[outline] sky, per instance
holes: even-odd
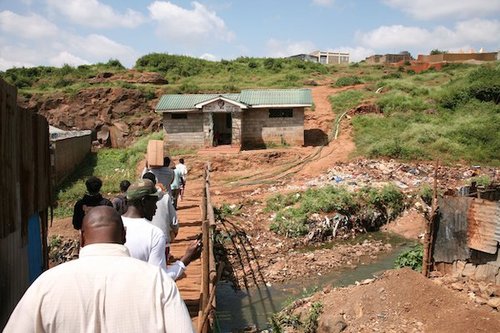
[[[500,0],[254,0],[200,0],[196,1],[110,0],[0,0],[0,70],[16,67],[28,67],[41,65],[60,66],[67,64],[74,66],[118,59],[125,67],[132,67],[140,56],[154,52],[184,55],[211,60],[232,59],[243,56],[256,57],[284,57],[316,50],[349,52],[353,61],[359,61],[373,54],[399,53],[404,50],[410,51],[414,57],[438,49],[453,52],[476,50],[495,52],[500,50]]]

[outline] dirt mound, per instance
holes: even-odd
[[[110,72],[106,72],[100,73],[96,76],[87,81],[92,84],[116,81],[120,81],[129,83],[152,84],[168,84],[168,82],[161,74],[154,72],[142,72],[134,70],[128,70],[127,72],[115,74]]]
[[[496,332],[500,326],[500,314],[489,307],[476,305],[465,296],[459,293],[444,288],[425,278],[419,273],[406,269],[387,271],[378,279],[373,282],[369,280],[363,281],[361,285],[335,289],[331,291],[326,289],[308,299],[293,310],[294,314],[307,313],[314,303],[319,302],[323,305],[321,314],[318,321],[318,332],[467,332]]]
[[[103,127],[108,128],[111,134],[111,145],[115,147],[124,147],[145,129],[149,131],[157,131],[161,125],[161,116],[154,113],[154,107],[155,101],[148,101],[141,90],[113,87],[115,88],[94,88],[84,89],[73,95],[56,94],[52,95],[34,95],[28,100],[19,100],[20,105],[25,108],[30,109],[45,116],[50,124],[64,130],[91,130],[95,133],[99,132]]]

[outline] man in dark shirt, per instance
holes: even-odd
[[[81,228],[83,219],[87,211],[91,209],[92,207],[104,205],[107,206],[113,206],[110,200],[106,199],[100,194],[100,190],[102,186],[102,181],[98,178],[94,176],[88,178],[85,183],[88,193],[85,194],[83,198],[77,201],[74,207],[74,211],[73,218],[72,222],[75,229],[80,230]]]

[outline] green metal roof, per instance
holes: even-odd
[[[167,110],[183,110],[194,109],[196,104],[221,96],[238,102],[240,94],[183,94],[185,95],[177,94],[170,94],[168,95],[163,95],[158,103],[156,107],[156,111]]]
[[[240,102],[257,108],[260,105],[312,105],[312,97],[310,89],[274,89],[270,90],[243,90],[240,95]]]
[[[195,105],[216,98],[220,96],[252,107],[280,105],[280,106],[293,105],[312,105],[312,97],[310,89],[272,89],[268,90],[244,90],[239,94],[187,94],[183,95],[177,94],[163,95],[158,103],[156,107],[156,111],[183,110],[195,109]]]

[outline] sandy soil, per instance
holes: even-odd
[[[319,332],[441,332],[445,333],[472,332],[497,332],[500,325],[500,314],[496,311],[485,305],[480,306],[471,301],[466,295],[444,288],[425,278],[420,274],[408,269],[385,271],[381,277],[373,282],[365,281],[366,285],[352,286],[344,288],[326,289],[306,300],[294,310],[294,313],[307,313],[311,304],[318,301],[323,304],[323,311],[319,319]]]

